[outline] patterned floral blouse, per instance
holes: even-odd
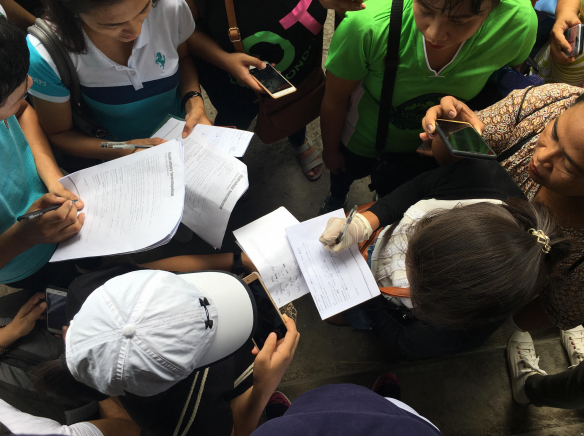
[[[526,94],[526,90],[516,90],[504,99],[492,106],[477,113],[478,116],[486,126],[483,136],[488,144],[499,154],[521,141],[533,135],[516,153],[504,161],[502,165],[524,192],[527,198],[532,201],[541,186],[530,179],[528,168],[539,135],[549,122],[571,107],[577,97],[584,93],[584,89],[564,84],[549,84],[533,88]],[[542,294],[544,308],[553,323],[564,330],[576,327],[584,322],[584,264],[579,265],[573,272],[566,272],[584,253],[584,229],[577,229],[562,227],[563,231],[577,242],[571,253],[560,265],[560,271],[566,279],[561,286],[546,289]],[[521,105],[521,114],[518,113]]]

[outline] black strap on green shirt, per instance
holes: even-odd
[[[391,8],[388,35],[387,53],[385,59],[385,66],[379,108],[375,153],[377,159],[381,160],[386,143],[388,134],[390,117],[395,83],[399,61],[399,50],[401,38],[401,33],[403,10],[403,0],[393,0]]]

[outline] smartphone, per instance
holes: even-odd
[[[450,153],[455,156],[494,160],[498,157],[496,154],[483,139],[470,123],[458,121],[436,119],[436,131],[449,150]]]
[[[46,290],[46,301],[47,305],[46,314],[47,328],[49,332],[57,334],[62,334],[62,327],[68,325],[66,313],[67,290],[55,287],[48,287]]]
[[[276,99],[296,91],[296,88],[283,76],[269,63],[265,61],[266,69],[260,70],[253,66],[249,66],[250,73],[260,85],[271,97]]]
[[[566,39],[571,46],[571,53],[563,52],[569,57],[576,56],[584,52],[584,24],[578,24],[566,30],[564,34]]]
[[[270,333],[275,332],[278,340],[283,339],[287,332],[287,329],[283,318],[276,304],[270,295],[258,273],[254,272],[243,279],[246,284],[248,284],[253,293],[257,308],[258,318],[256,331],[252,339],[258,348],[261,349]]]

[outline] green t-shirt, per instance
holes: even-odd
[[[529,0],[502,0],[474,35],[464,42],[452,61],[437,73],[429,68],[426,58],[424,37],[416,27],[413,11],[413,0],[404,0],[404,7],[400,47],[400,62],[397,73],[386,150],[392,152],[413,152],[421,143],[419,135],[422,131],[421,122],[428,108],[438,104],[443,96],[452,95],[464,101],[471,99],[481,91],[491,74],[503,66],[520,64],[527,58],[535,42],[537,27],[537,17]],[[346,80],[363,80],[351,96],[348,112],[343,126],[342,141],[350,150],[361,156],[374,157],[379,105],[386,53],[391,0],[368,0],[365,10],[348,13],[335,32],[331,44],[326,67],[332,74]]]

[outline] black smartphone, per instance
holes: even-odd
[[[571,46],[571,53],[563,52],[569,57],[576,56],[584,52],[584,24],[578,24],[566,30],[564,35],[566,39]]]
[[[66,313],[67,290],[55,287],[48,287],[46,290],[46,301],[47,305],[46,314],[47,328],[49,332],[57,334],[62,334],[62,327],[68,325]]]
[[[276,99],[288,94],[295,92],[296,88],[283,76],[269,63],[265,62],[266,68],[262,70],[256,68],[250,65],[249,69],[250,73],[260,85],[271,97]]]
[[[253,293],[256,304],[258,316],[258,320],[256,330],[253,339],[257,347],[261,349],[270,333],[275,332],[278,340],[283,339],[287,332],[286,326],[282,316],[278,308],[266,288],[258,273],[254,272],[242,280],[248,284]]]
[[[483,139],[470,123],[458,121],[436,119],[436,131],[449,150],[452,155],[461,157],[465,157],[494,160],[497,158],[497,155]]]

